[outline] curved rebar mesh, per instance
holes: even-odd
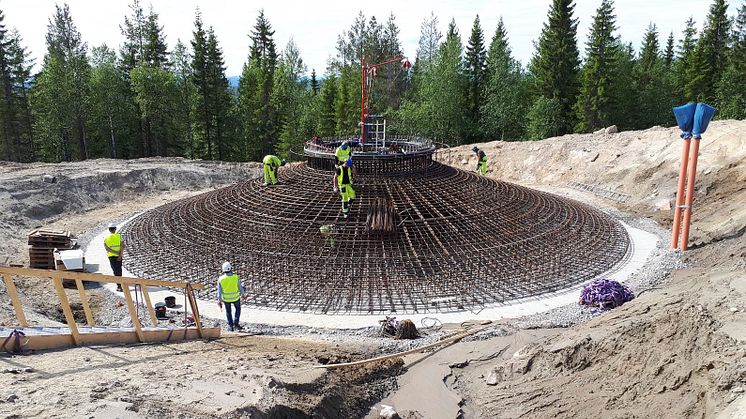
[[[349,219],[342,219],[340,197],[333,192],[330,172],[300,164],[280,169],[279,185],[266,187],[257,179],[161,206],[134,219],[122,229],[128,243],[126,266],[135,275],[202,282],[209,286],[202,297],[215,297],[214,285],[223,261],[230,260],[250,291],[250,304],[271,309],[326,313],[373,313],[473,310],[490,304],[554,291],[589,280],[617,265],[626,256],[630,241],[624,228],[616,220],[584,204],[509,183],[496,181],[431,161],[428,167],[411,173],[383,176],[362,174],[354,179],[358,198],[353,202]],[[394,234],[371,233],[366,228],[367,210],[374,200],[384,198],[394,203],[396,227]],[[328,226],[328,235],[321,232],[323,226]]]

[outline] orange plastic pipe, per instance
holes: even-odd
[[[682,250],[687,250],[688,246],[688,241],[691,219],[696,173],[700,141],[695,139],[691,145],[691,150],[689,154],[689,160],[688,173],[686,202],[683,215],[683,224],[680,248]]]
[[[678,248],[682,208],[685,198],[684,192],[686,183],[688,159],[689,157],[689,151],[691,139],[689,138],[684,139],[681,157],[680,173],[678,183],[678,187],[676,196],[676,200],[673,223],[673,231],[671,248],[674,249]]]

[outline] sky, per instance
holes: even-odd
[[[255,23],[259,10],[263,9],[275,32],[274,39],[280,51],[292,38],[298,46],[309,73],[314,67],[319,75],[324,73],[330,56],[334,56],[337,37],[351,26],[358,12],[362,10],[366,17],[374,16],[383,23],[391,13],[395,14],[404,54],[414,61],[422,22],[432,12],[438,17],[443,34],[450,20],[454,18],[465,46],[468,40],[475,16],[479,15],[487,44],[493,36],[499,17],[503,17],[515,57],[526,65],[534,51],[534,42],[540,34],[551,0],[378,0],[366,3],[341,0],[311,2],[291,0],[140,0],[146,11],[151,5],[158,14],[170,48],[180,39],[185,43],[191,40],[195,11],[199,6],[206,26],[213,26],[224,53],[228,76],[239,76],[248,56],[250,44],[249,34]],[[651,22],[657,25],[663,46],[668,35],[672,30],[677,40],[681,37],[684,22],[693,15],[700,30],[712,0],[615,0],[618,33],[625,42],[631,42],[638,50],[645,30]],[[128,11],[131,0],[68,0],[75,25],[90,48],[104,43],[118,50],[123,40],[119,27]],[[38,67],[46,51],[45,37],[48,21],[54,10],[55,0],[0,0],[0,8],[5,14],[5,25],[18,28]],[[579,20],[578,39],[583,52],[593,15],[601,0],[576,0],[576,16]],[[732,16],[745,0],[730,0],[729,12]]]

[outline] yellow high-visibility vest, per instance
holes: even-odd
[[[234,302],[240,300],[239,278],[237,274],[223,276],[220,280],[220,282],[222,297],[222,301],[228,303]]]
[[[121,235],[117,233],[112,233],[107,236],[104,241],[105,245],[110,249],[117,253],[110,252],[112,251],[107,250],[107,257],[113,257],[120,256],[121,250]]]

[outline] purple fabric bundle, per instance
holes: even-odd
[[[620,306],[626,302],[634,299],[634,294],[629,288],[616,281],[604,279],[600,279],[594,281],[585,287],[581,292],[579,304],[597,307],[605,310]]]

